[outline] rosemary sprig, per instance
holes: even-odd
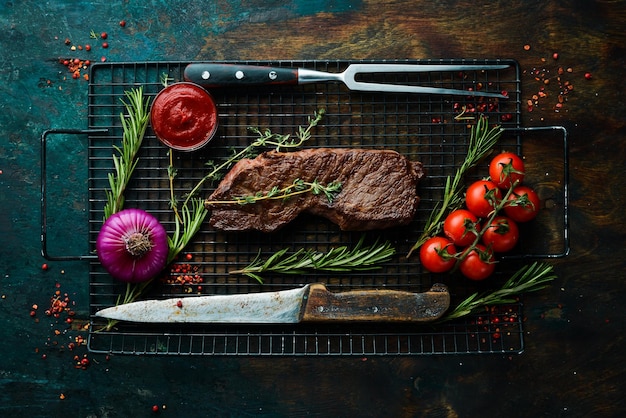
[[[340,182],[331,182],[326,185],[321,184],[317,179],[312,182],[308,182],[301,179],[296,179],[289,185],[283,188],[276,186],[267,192],[258,192],[253,195],[236,196],[231,200],[215,200],[217,201],[206,200],[205,205],[211,206],[229,204],[247,205],[267,200],[283,200],[295,196],[307,193],[311,193],[315,195],[324,194],[331,204],[335,197],[340,192],[342,186]]]
[[[313,116],[308,118],[308,126],[305,128],[300,126],[295,139],[289,134],[277,134],[273,133],[269,130],[262,131],[258,128],[252,127],[247,128],[260,136],[243,150],[233,152],[233,155],[221,164],[216,164],[212,161],[207,162],[208,172],[194,187],[188,194],[184,204],[191,198],[196,195],[205,182],[209,181],[218,180],[223,175],[222,173],[238,161],[244,158],[253,158],[258,154],[256,149],[267,147],[275,147],[276,151],[287,149],[297,148],[310,139],[312,128],[318,125],[325,113],[325,109],[319,109]]]
[[[461,302],[450,312],[443,317],[440,321],[447,321],[478,312],[488,306],[513,303],[516,301],[515,297],[522,294],[537,291],[547,287],[547,283],[553,280],[556,276],[551,265],[544,263],[535,262],[524,266],[517,271],[500,289],[482,294],[480,295],[476,292]]]
[[[424,229],[417,241],[411,248],[407,256],[408,257],[423,244],[426,240],[440,231],[444,219],[448,212],[460,206],[463,202],[463,198],[461,194],[463,177],[468,171],[477,164],[490,152],[497,142],[503,131],[502,127],[497,126],[489,128],[487,117],[480,116],[474,126],[472,126],[467,155],[464,162],[457,170],[453,178],[448,176],[445,184],[443,200],[437,204],[429,216]]]
[[[191,210],[188,203],[184,205],[176,212],[175,223],[175,232],[170,236],[168,236],[168,255],[167,264],[171,263],[176,257],[188,244],[200,228],[208,213],[204,206],[201,198],[191,199]]]
[[[389,242],[379,243],[378,240],[370,246],[363,247],[364,237],[363,236],[351,250],[348,246],[342,246],[331,249],[327,252],[320,252],[302,248],[292,254],[288,254],[288,247],[278,251],[264,261],[260,259],[260,254],[246,267],[242,269],[231,271],[230,274],[242,274],[254,279],[263,284],[261,273],[268,272],[287,274],[303,274],[309,271],[324,271],[339,272],[372,270],[380,268],[379,264],[388,262],[396,252]]]
[[[107,201],[104,208],[104,219],[121,210],[124,204],[124,193],[138,161],[137,154],[141,146],[148,123],[149,119],[149,99],[144,99],[143,91],[143,87],[138,88],[125,92],[128,102],[121,100],[126,110],[127,116],[122,113],[120,116],[123,132],[121,147],[112,145],[119,155],[113,155],[113,160],[115,173],[109,173],[108,178],[110,189],[106,191]]]

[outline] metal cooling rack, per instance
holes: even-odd
[[[510,64],[507,70],[393,75],[390,81],[462,89],[481,89],[508,92],[508,100],[445,96],[349,92],[343,85],[332,83],[292,87],[238,88],[210,91],[217,102],[220,122],[218,135],[210,145],[194,153],[174,153],[174,165],[178,172],[175,187],[179,196],[190,190],[205,175],[205,162],[224,160],[235,150],[245,147],[256,137],[247,127],[258,127],[280,133],[294,133],[320,107],[327,111],[306,147],[341,146],[395,149],[409,158],[422,161],[428,176],[419,184],[420,206],[411,227],[366,233],[366,242],[380,238],[392,241],[398,255],[380,270],[338,276],[327,274],[300,276],[267,276],[264,286],[244,276],[228,275],[228,271],[248,265],[259,253],[266,256],[287,246],[295,250],[304,247],[324,251],[332,246],[356,243],[362,234],[343,232],[324,220],[303,216],[277,233],[223,233],[204,227],[187,250],[192,261],[181,260],[193,269],[202,282],[193,284],[155,283],[148,297],[153,298],[282,290],[314,282],[325,282],[331,291],[380,287],[418,292],[427,290],[435,281],[449,284],[453,304],[486,285],[472,286],[460,277],[439,277],[424,271],[415,257],[405,258],[432,208],[441,198],[445,177],[452,174],[465,158],[472,119],[481,113],[511,131],[501,139],[500,148],[521,152],[520,117],[521,99],[519,65],[510,60],[415,60],[383,62],[462,64]],[[364,324],[243,326],[205,325],[201,326],[120,324],[113,332],[90,332],[89,349],[97,352],[135,354],[237,355],[406,355],[476,353],[518,353],[523,351],[523,319],[521,302],[443,325],[368,325]],[[92,250],[102,222],[108,173],[112,171],[112,145],[121,143],[122,130],[119,120],[125,91],[140,85],[151,99],[162,89],[164,76],[171,82],[181,81],[185,62],[146,62],[142,63],[105,63],[93,65],[90,76],[88,120],[89,134],[89,245]],[[174,220],[169,206],[168,149],[160,144],[149,128],[139,155],[140,161],[126,195],[126,207],[140,207],[156,215],[170,232]],[[126,286],[111,279],[94,258],[90,264],[90,313],[114,305]],[[545,211],[545,222],[557,233],[550,239],[531,240],[520,245],[519,255],[550,254],[560,245],[563,212]],[[308,68],[332,72],[342,72],[351,61],[248,61],[240,63]],[[501,276],[495,276],[489,285],[501,284]],[[93,331],[102,325],[93,315]],[[214,185],[206,187],[202,195],[209,195]],[[546,247],[533,247],[539,241]],[[484,168],[475,177],[484,176]],[[554,191],[557,200],[562,191]]]

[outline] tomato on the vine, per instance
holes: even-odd
[[[509,152],[503,152],[492,159],[489,166],[489,174],[491,181],[495,183],[499,188],[508,190],[512,185],[520,185],[523,181],[525,174],[525,168],[523,160],[516,154]]]
[[[497,253],[507,252],[513,249],[517,243],[519,238],[519,229],[516,223],[511,219],[504,216],[496,216],[489,225],[485,226],[483,230],[483,234],[481,238],[483,243]]]
[[[424,268],[429,271],[435,273],[440,273],[448,271],[453,267],[456,261],[455,255],[457,251],[456,248],[452,242],[446,238],[440,236],[436,236],[427,240],[420,248],[420,261]]]
[[[513,188],[512,192],[509,196],[507,203],[504,207],[505,214],[516,222],[528,222],[536,217],[540,208],[540,200],[536,192],[531,188],[527,186],[519,186]]]
[[[495,259],[491,250],[480,244],[476,244],[475,248],[471,248],[465,258],[460,263],[459,268],[462,274],[469,279],[474,280],[483,280],[490,276],[495,269]]]
[[[502,199],[502,195],[501,191],[494,182],[486,180],[480,180],[471,184],[466,191],[466,205],[469,210],[478,217],[483,218],[488,217],[494,210],[499,201]]]
[[[465,209],[459,209],[449,213],[444,221],[443,228],[444,234],[456,245],[462,247],[471,245],[475,240],[480,227],[477,216]]]

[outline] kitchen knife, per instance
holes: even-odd
[[[415,293],[383,289],[379,290],[357,290],[337,293],[329,292],[323,284],[310,284],[301,288],[272,292],[173,298],[164,300],[148,300],[119,305],[96,312],[96,316],[115,320],[146,323],[212,323],[263,324],[335,321],[384,322],[424,322],[436,320],[442,316],[449,307],[450,296],[446,285],[434,284],[427,292]]]
[[[357,81],[356,74],[373,73],[405,73],[426,72],[499,70],[509,68],[508,64],[482,65],[467,64],[463,65],[431,64],[351,64],[343,73],[331,73],[301,68],[276,67],[219,63],[193,63],[186,66],[184,73],[184,79],[207,88],[214,88],[232,86],[289,85],[305,84],[332,81],[343,82],[350,90],[361,91],[408,93],[452,94],[470,96],[478,96],[508,98],[504,94],[486,92],[479,90],[464,90],[411,85]]]

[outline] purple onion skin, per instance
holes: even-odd
[[[121,281],[135,283],[146,281],[152,279],[165,268],[169,251],[166,231],[156,218],[143,210],[131,208],[125,209],[110,216],[104,223],[98,235],[96,243],[96,249],[99,260],[103,266],[111,276]],[[149,248],[142,254],[133,255],[127,244],[133,235],[145,238]]]

